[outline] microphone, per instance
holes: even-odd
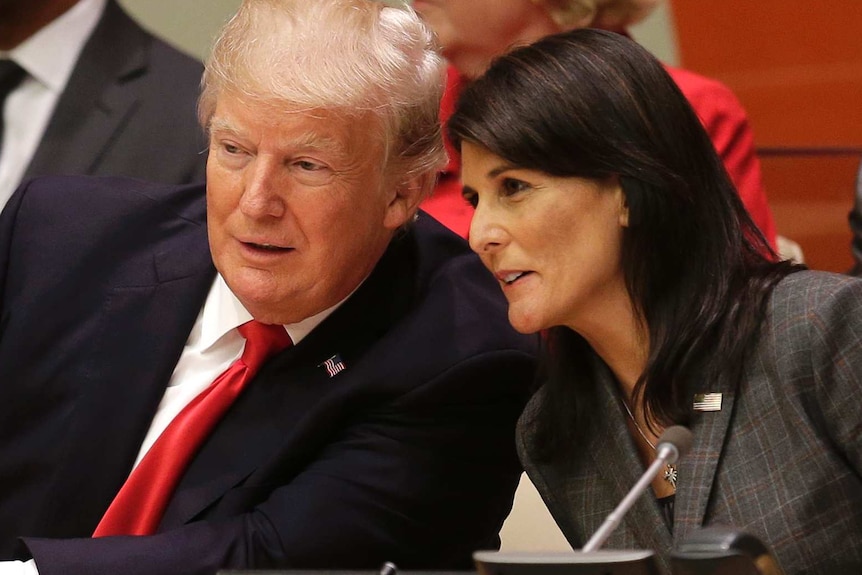
[[[597,550],[607,539],[617,527],[624,516],[664,466],[674,463],[690,449],[692,441],[692,433],[685,426],[673,426],[668,428],[663,432],[656,445],[656,458],[639,480],[615,509],[608,516],[600,527],[583,547],[581,552],[592,552]]]

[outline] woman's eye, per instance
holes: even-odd
[[[531,186],[527,183],[517,179],[509,178],[505,178],[502,182],[502,189],[505,195],[512,195],[528,190]]]
[[[476,208],[478,204],[478,194],[472,191],[465,190],[461,193],[463,198],[471,207]]]

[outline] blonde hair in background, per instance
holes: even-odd
[[[324,109],[334,111],[348,118],[370,113],[379,118],[380,132],[368,138],[382,137],[386,153],[386,167],[404,178],[427,175],[424,193],[430,193],[436,172],[446,160],[438,114],[445,77],[445,66],[432,33],[408,6],[393,7],[371,0],[244,0],[237,13],[222,30],[206,63],[198,112],[201,125],[206,129],[213,115],[219,95],[226,92],[248,103],[272,108],[275,113]]]
[[[560,28],[564,30],[587,27],[592,27],[613,30],[619,30],[636,23],[643,19],[655,8],[659,0],[530,0],[535,4],[544,8]]]

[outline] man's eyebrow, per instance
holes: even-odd
[[[339,151],[343,148],[343,144],[336,139],[331,137],[312,132],[305,132],[293,137],[285,137],[286,141],[295,146],[303,148],[318,149],[324,150]]]
[[[234,127],[230,122],[222,118],[215,117],[210,120],[209,126],[209,130],[211,133],[216,132],[223,133],[238,134],[239,130]]]
[[[301,150],[332,152],[343,156],[349,152],[344,149],[344,143],[337,138],[330,135],[321,134],[314,131],[304,131],[294,134],[285,134],[281,139],[282,145]],[[243,134],[242,130],[234,125],[229,119],[215,117],[210,120],[209,129],[209,134],[231,135],[239,138]]]

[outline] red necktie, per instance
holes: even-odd
[[[245,386],[254,376],[267,358],[291,345],[290,337],[281,325],[268,325],[252,320],[238,328],[246,343],[241,357],[237,360],[210,385],[199,394],[174,418],[130,475],[114,499],[94,532],[93,537],[113,535],[143,535],[155,533],[168,502],[193,455]]]

